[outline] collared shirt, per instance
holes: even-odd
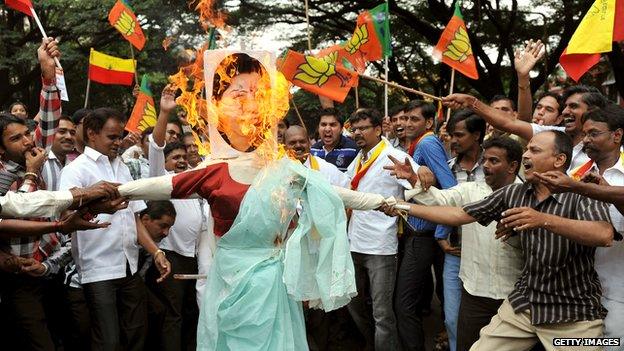
[[[98,215],[99,221],[111,223],[110,227],[86,231],[77,231],[72,237],[72,255],[78,270],[79,280],[82,284],[126,277],[126,264],[128,264],[133,275],[137,270],[138,250],[135,214],[145,208],[143,201],[131,201],[126,209],[118,211],[114,215],[102,214]],[[61,190],[77,187],[83,188],[103,180],[111,182],[124,183],[132,181],[129,170],[118,156],[111,162],[108,157],[87,146],[83,154],[64,168],[61,175],[60,186]]]
[[[389,140],[391,144],[394,148],[404,152],[408,152],[409,143],[408,142],[407,147],[402,146],[400,140],[397,138],[393,138]]]
[[[353,140],[341,134],[340,140],[333,150],[327,152],[324,147],[322,140],[316,143],[312,146],[310,151],[312,155],[319,157],[336,166],[340,171],[345,172],[357,155],[359,149]]]
[[[47,190],[55,191],[59,189],[59,184],[60,174],[64,166],[69,165],[70,161],[67,157],[63,165],[51,149],[48,153],[46,162],[43,164],[41,175],[46,185]]]
[[[537,228],[520,232],[520,240],[525,262],[522,273],[513,291],[509,296],[509,300],[516,313],[529,309],[533,325],[548,323],[560,323],[604,319],[607,312],[600,303],[601,295],[601,285],[594,267],[595,248],[580,244],[542,228]],[[464,211],[484,226],[493,221],[500,221],[502,211],[517,207],[530,207],[541,212],[571,219],[589,221],[610,221],[607,204],[572,193],[553,194],[539,203],[531,184],[512,184],[494,192],[485,199],[463,207]]]
[[[603,297],[619,302],[624,303],[624,241],[620,240],[614,240],[611,247],[599,247],[596,249],[595,262],[595,268],[600,278],[603,290]],[[617,163],[603,172],[602,176],[604,180],[612,186],[624,186],[624,157],[620,157]],[[624,233],[624,218],[615,205],[609,204],[609,211],[612,224],[617,232]],[[594,164],[589,172],[599,173],[597,166]]]
[[[570,166],[567,171],[572,170],[582,165],[590,160],[586,153],[583,150],[583,143],[581,142],[573,147],[572,153],[572,157],[571,161]],[[555,130],[565,132],[565,127],[557,126],[548,126],[531,123],[532,130],[534,135],[541,132],[551,130]]]
[[[197,250],[198,240],[202,232],[207,230],[206,221],[211,216],[208,203],[205,199],[184,199],[182,200],[171,200],[176,210],[176,219],[174,225],[171,227],[169,235],[161,240],[159,244],[159,248],[170,250],[187,257],[195,257]],[[149,177],[155,177],[173,173],[166,171],[165,166],[164,146],[160,147],[153,141],[153,135],[149,135],[149,158],[151,161],[149,165]]]
[[[349,223],[348,230],[351,251],[365,254],[382,255],[392,255],[397,253],[398,246],[397,231],[397,221],[395,217],[390,217],[379,211],[365,211],[353,210]],[[392,164],[387,155],[391,155],[399,160],[409,158],[407,154],[391,147],[385,138],[364,156],[361,150],[358,154],[368,159],[385,142],[386,146],[369,168],[367,172],[360,180],[357,191],[379,194],[388,197],[403,198],[403,190],[412,188],[407,180],[400,180],[390,174],[390,172],[382,167]],[[352,179],[355,175],[356,167],[360,158],[356,158],[349,166],[346,174]],[[413,169],[417,169],[418,165],[412,162]]]
[[[483,169],[483,152],[481,151],[477,161],[474,165],[471,170],[466,170],[462,168],[459,156],[452,159],[448,161],[449,166],[459,185],[460,184],[466,182],[485,182],[485,177]]]
[[[524,262],[518,236],[514,236],[505,241],[495,239],[496,225],[494,221],[485,227],[475,222],[461,226],[461,242],[462,252],[459,276],[466,291],[472,295],[494,299],[504,299],[511,293],[521,273]],[[465,182],[445,190],[440,190],[431,186],[426,193],[417,185],[413,191],[406,191],[406,199],[414,194],[411,201],[428,206],[448,206],[459,207],[482,200],[492,193],[492,189],[484,182]],[[516,183],[521,183],[520,179],[516,177]]]
[[[448,158],[444,147],[438,138],[434,134],[423,138],[419,143],[414,152],[413,158],[416,163],[420,165],[427,166],[434,174],[440,188],[445,189],[455,186],[457,182],[448,165]],[[417,230],[426,231],[431,231],[435,230],[435,237],[439,239],[443,239],[447,238],[451,231],[452,227],[440,225],[418,218],[410,216],[408,219],[409,223]]]
[[[349,188],[350,178],[342,172],[335,166],[316,156],[310,155],[304,164],[304,167],[311,168],[310,163],[310,157],[314,157],[319,167],[319,172],[333,185],[342,187]]]
[[[61,106],[60,92],[56,85],[56,79],[54,78],[50,80],[42,79],[42,88],[40,94],[40,109],[39,111],[40,121],[38,126],[35,130],[35,142],[36,146],[49,150],[53,143],[56,130],[62,113]]]

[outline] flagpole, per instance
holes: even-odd
[[[450,86],[449,91],[449,95],[453,94],[454,87],[455,73],[456,69],[452,68]],[[451,108],[448,108],[447,111],[446,121],[447,123],[450,118],[451,112]]]
[[[305,0],[305,14],[306,18],[307,30],[308,52],[311,55],[312,48],[311,41],[310,25],[309,18],[309,11],[308,0]]]
[[[90,80],[88,77],[87,82],[87,84],[85,97],[84,108],[86,109],[88,105],[88,100],[90,92]]]
[[[137,64],[135,58],[134,51],[132,43],[128,42],[129,46],[130,44],[131,59],[133,60],[134,72],[135,83],[137,86],[139,85],[137,71]]]
[[[375,77],[364,75],[359,75],[359,77],[369,80],[371,80],[379,83],[388,85],[388,86],[404,90],[433,100],[440,101],[442,100],[442,98],[414,89],[406,87],[390,81],[380,79]]]
[[[35,11],[33,7],[30,7],[31,12],[36,23],[44,39],[48,39],[48,37],[40,21],[38,16]],[[57,57],[54,57],[54,59],[55,63],[58,68],[62,69],[60,62]]]
[[[307,130],[307,129],[301,115],[295,102],[293,97],[291,95],[290,99],[292,103],[298,118],[300,123],[303,128]]]
[[[354,90],[355,94],[355,105],[356,109],[359,109],[359,93],[357,85]]]
[[[384,83],[384,116],[388,118],[388,85]],[[386,82],[388,82],[388,70],[389,72],[388,63],[388,57],[385,57],[384,64],[384,71],[385,69],[384,77]]]

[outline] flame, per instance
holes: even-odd
[[[216,9],[215,0],[200,0],[198,1],[191,1],[190,4],[191,6],[195,6],[195,10],[199,12],[200,16],[200,21],[202,28],[206,31],[211,27],[224,28],[227,17],[226,13],[220,10]]]

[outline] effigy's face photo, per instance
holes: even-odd
[[[259,102],[256,97],[259,82],[261,78],[260,74],[254,72],[238,74],[231,79],[229,87],[224,91],[221,99],[216,102],[220,128],[229,138],[234,137],[251,137],[261,123],[259,112]]]

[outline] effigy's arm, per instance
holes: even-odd
[[[140,179],[120,185],[118,189],[121,196],[127,197],[131,200],[167,200],[172,198],[173,184],[173,179],[174,175],[164,175],[164,176]]]
[[[345,207],[357,210],[373,210],[378,208],[385,204],[392,205],[396,204],[396,200],[393,198],[386,199],[381,195],[377,194],[365,193],[346,189],[335,185],[333,188],[344,203]]]

